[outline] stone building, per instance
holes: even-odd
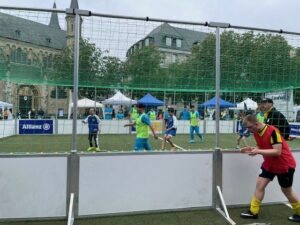
[[[40,108],[48,115],[55,115],[58,109],[63,109],[66,114],[70,97],[68,92],[62,88],[52,87],[29,80],[25,71],[18,71],[18,68],[23,68],[27,66],[30,71],[30,76],[34,78],[34,73],[41,74],[47,74],[39,71],[44,68],[49,69],[53,68],[53,59],[56,54],[60,54],[63,49],[67,47],[72,47],[74,43],[74,27],[75,19],[73,15],[65,15],[66,26],[66,30],[61,29],[57,13],[53,12],[51,14],[50,20],[48,24],[44,24],[26,19],[16,16],[0,12],[0,27],[6,29],[0,29],[0,63],[9,69],[0,71],[2,79],[0,82],[0,100],[14,104],[14,112],[20,112],[25,118],[29,110],[35,109],[37,112]],[[71,0],[70,8],[78,8],[78,4],[77,0]],[[56,8],[55,2],[52,8]],[[10,73],[14,74],[13,78]],[[47,79],[47,76],[42,79]]]
[[[158,50],[163,56],[163,60],[161,63],[161,67],[166,67],[171,64],[176,62],[180,62],[186,59],[189,54],[190,56],[193,45],[201,42],[206,37],[207,33],[203,32],[196,31],[188,29],[171,26],[171,25],[167,23],[163,23],[163,24],[159,26],[154,29],[147,35],[142,39],[137,42],[131,46],[127,52],[127,57],[136,50],[142,48],[143,46],[147,46],[152,45],[158,48]]]

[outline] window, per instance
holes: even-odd
[[[146,39],[145,40],[145,46],[149,46],[149,38],[148,38]]]
[[[181,48],[182,46],[182,40],[180,39],[176,39],[176,46],[177,48]]]
[[[53,58],[51,54],[48,56],[48,63],[47,67],[50,68],[54,67],[53,66]]]
[[[142,41],[140,41],[139,44],[139,49],[143,48],[142,47]]]
[[[171,46],[172,44],[172,39],[170,37],[166,37],[166,44],[167,46]]]
[[[177,58],[175,54],[172,54],[171,57],[171,63],[175,63],[176,62],[176,58]]]
[[[15,47],[12,47],[10,54],[10,61],[12,62],[16,62],[16,51]]]
[[[16,61],[17,63],[21,63],[22,62],[21,57],[22,59],[22,52],[21,48],[18,48],[16,51]]]

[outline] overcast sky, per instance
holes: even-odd
[[[209,21],[214,21],[227,22],[233,25],[247,26],[274,29],[281,29],[291,31],[300,32],[300,4],[299,0],[180,0],[118,0],[78,0],[80,8],[90,10],[94,12],[109,14],[113,14],[148,17],[167,19],[171,19],[202,22]],[[0,6],[13,6],[45,8],[51,8],[54,0],[0,0]],[[56,0],[57,8],[62,9],[69,7],[71,0]]]

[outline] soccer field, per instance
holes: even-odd
[[[57,152],[61,153],[70,151],[71,149],[72,135],[21,135],[19,136],[13,136],[0,139],[0,152],[3,153],[53,153]],[[101,150],[116,152],[117,151],[132,151],[135,140],[135,135],[123,134],[104,134],[99,136],[99,141]],[[189,135],[178,135],[173,139],[174,143],[186,150],[205,150],[214,149],[215,143],[215,134],[206,134],[203,141],[199,141],[198,137],[193,144],[189,143]],[[220,139],[220,145],[221,149],[235,149],[237,134],[221,134]],[[89,145],[87,135],[77,135],[77,151],[86,151]],[[161,150],[161,140],[155,140],[150,136],[150,142],[154,150]],[[300,145],[300,138],[292,141],[288,142],[292,149],[298,149]],[[246,140],[254,147],[255,143],[252,136]],[[170,150],[170,145],[167,144],[166,150]]]
[[[46,153],[65,152],[69,152],[71,149],[72,135],[18,135],[0,139],[0,149],[1,153],[36,153],[42,152]],[[123,134],[104,134],[99,136],[99,141],[101,150],[110,151],[132,151],[135,141],[135,135]],[[214,149],[216,136],[213,134],[204,135],[204,140],[201,142],[197,136],[194,144],[189,143],[189,135],[178,135],[173,139],[175,144],[187,150],[203,150]],[[236,146],[236,139],[237,135],[231,134],[222,134],[220,140],[222,150],[223,149],[234,149]],[[87,135],[77,135],[77,151],[85,151],[89,146],[88,138]],[[161,139],[156,140],[150,137],[150,142],[154,150],[161,150]],[[252,137],[248,139],[251,144],[254,144]],[[170,149],[170,145],[166,144],[166,150]]]

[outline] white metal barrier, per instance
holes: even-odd
[[[7,137],[14,135],[15,135],[15,120],[0,120],[0,138]]]
[[[56,217],[62,217],[66,216],[67,166],[67,157],[51,157],[44,156],[38,157],[14,156],[0,157],[0,160],[0,213],[0,219],[19,218],[33,218]]]
[[[176,209],[212,206],[212,152],[192,152],[188,153],[152,153],[108,155],[101,157],[80,156],[79,215],[90,215],[131,212]]]
[[[260,172],[260,167],[263,160],[262,156],[258,155],[254,157],[251,157],[246,154],[242,154],[238,152],[223,152],[223,187],[222,189],[223,195],[228,205],[236,205],[249,204],[250,201],[255,189],[257,177]],[[283,202],[287,200],[281,191],[276,178],[268,185],[264,200],[262,202],[267,203]],[[296,172],[294,176],[294,180],[293,187],[296,192],[300,194],[299,189],[300,191],[300,171],[296,169]],[[294,151],[293,154],[299,164],[300,161],[300,151]]]

